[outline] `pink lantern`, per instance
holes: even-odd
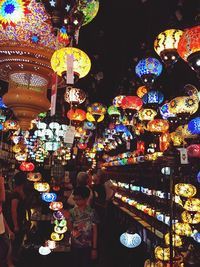
[[[200,144],[193,144],[187,147],[187,152],[189,157],[193,157],[200,158]]]

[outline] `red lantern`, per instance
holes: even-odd
[[[148,122],[147,126],[147,130],[154,133],[162,133],[166,132],[169,128],[169,124],[167,120],[159,119],[155,119],[153,120]]]
[[[200,158],[200,144],[193,144],[187,147],[187,152],[189,157],[193,157]]]
[[[72,121],[79,121],[81,122],[85,120],[86,118],[86,112],[84,110],[78,109],[70,109],[67,113],[67,117]]]
[[[87,144],[83,143],[79,143],[81,144],[78,144],[78,148],[82,150],[83,150],[87,148]]]
[[[145,145],[144,141],[138,141],[137,144],[137,153],[140,154],[144,154],[145,149]]]
[[[136,96],[127,96],[122,99],[121,107],[124,109],[140,110],[143,104],[143,103],[142,99]]]
[[[162,152],[166,150],[167,150],[167,147],[168,149],[170,142],[169,144],[169,140],[170,138],[169,133],[166,133],[162,134],[159,138],[159,143],[160,151],[162,151]]]
[[[20,170],[23,171],[28,172],[32,172],[35,168],[34,164],[30,162],[22,162],[20,166]]]

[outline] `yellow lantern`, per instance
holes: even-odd
[[[138,117],[140,121],[145,121],[143,120],[149,121],[154,119],[154,118],[157,114],[157,112],[155,110],[148,108],[144,109],[141,109],[138,113]]]
[[[178,195],[182,197],[185,197],[190,198],[194,196],[197,192],[196,187],[193,185],[191,184],[179,183],[175,185],[175,191],[176,195]]]
[[[185,202],[184,206],[184,210],[185,209],[188,211],[196,212],[200,212],[200,199],[198,198],[190,198]]]
[[[34,189],[38,191],[39,192],[48,192],[50,189],[50,187],[48,183],[46,182],[35,182],[34,185]]]
[[[183,96],[177,97],[173,99],[169,102],[169,112],[173,114],[176,114],[187,113],[191,115],[195,113],[198,109],[199,105],[199,100],[197,95],[193,95],[191,96]]]
[[[58,233],[59,234],[65,234],[63,233],[67,232],[67,226],[62,227],[56,226],[54,226],[54,232]]]
[[[176,234],[173,234],[172,237],[172,243],[174,247],[178,247],[182,246],[183,242],[182,244],[182,240],[180,236]],[[165,236],[165,242],[168,247],[170,244],[170,235],[168,232]]]
[[[141,98],[148,92],[148,88],[145,86],[140,86],[137,90],[136,92],[137,96]]]
[[[155,251],[155,255],[156,259],[163,261],[167,261],[170,260],[170,248],[168,247],[164,247],[158,246],[157,248],[156,246],[154,253]],[[173,250],[173,258],[175,254]]]
[[[169,128],[169,124],[167,120],[159,119],[155,119],[153,120],[148,122],[147,126],[147,130],[154,133],[162,133],[166,132]]]
[[[175,223],[173,226],[173,229],[177,235],[184,236],[190,236],[192,235],[192,231],[191,226],[187,223],[183,223],[177,222],[179,223]]]
[[[86,53],[81,50],[77,48],[71,47],[66,47],[55,51],[51,59],[51,66],[54,71],[60,76],[67,71],[67,66],[68,62],[67,61],[67,57],[71,55],[73,56],[73,69],[74,73],[78,75],[79,78],[85,77],[88,73],[90,70],[91,66],[91,62],[89,58]]]
[[[64,234],[60,234],[53,232],[51,235],[51,240],[56,241],[60,241],[64,238]]]
[[[17,153],[15,156],[15,159],[18,161],[26,161],[28,156],[28,154],[24,152],[25,153],[19,152],[21,153]]]
[[[197,212],[193,214],[189,213],[191,212],[185,211],[181,214],[181,219],[182,217],[183,222],[191,224],[196,224],[200,223],[200,212]]]
[[[93,115],[89,112],[87,112],[86,115],[86,119],[91,122],[98,122],[98,123],[104,120],[104,115],[100,115],[97,119],[96,121],[96,118],[93,116],[95,115]]]
[[[41,174],[38,172],[39,173],[29,172],[27,175],[27,180],[31,181],[36,182],[40,181],[42,178]]]

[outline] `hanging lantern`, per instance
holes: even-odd
[[[46,246],[40,246],[39,250],[39,254],[43,256],[49,255],[51,252],[50,248],[48,246],[44,247]]]
[[[164,97],[163,93],[162,93],[159,91],[150,90],[149,92],[142,97],[143,103],[147,105],[158,105],[162,103],[164,99]]]
[[[18,153],[15,155],[15,159],[18,161],[22,161],[25,162],[27,160],[28,154],[26,153]]]
[[[191,132],[193,134],[200,134],[200,117],[197,117],[195,118],[190,121],[189,120],[188,127],[189,132]]]
[[[182,197],[186,197],[189,198],[195,196],[197,192],[196,187],[191,184],[181,183],[179,183],[175,185],[175,191],[176,195],[178,195]]]
[[[187,147],[187,152],[189,157],[193,157],[200,158],[200,144],[193,144]]]
[[[110,116],[114,116],[119,117],[121,114],[119,110],[117,108],[117,106],[116,108],[113,104],[112,106],[109,106],[107,112]]]
[[[84,110],[80,109],[71,109],[67,112],[67,116],[71,121],[80,122],[84,121],[86,118],[86,112]]]
[[[38,191],[39,192],[48,192],[50,189],[50,187],[48,183],[44,182],[35,182],[34,185],[34,189]]]
[[[48,240],[44,243],[50,248],[48,249],[54,250],[56,247],[56,242],[52,240]]]
[[[155,119],[153,120],[148,122],[147,126],[147,130],[154,133],[164,133],[169,129],[169,125],[168,121],[161,119]]]
[[[149,89],[145,86],[140,86],[137,90],[136,92],[137,96],[141,98],[146,94],[147,94]]]
[[[22,162],[20,166],[20,170],[26,172],[32,172],[35,168],[34,164],[30,162]]]
[[[195,212],[200,212],[200,199],[198,198],[190,198],[188,199],[187,199],[184,205],[184,209],[188,211]]]
[[[17,122],[13,120],[6,120],[4,123],[4,129],[7,130],[18,130],[19,128],[19,126]]]
[[[140,245],[142,240],[141,239],[140,235],[139,235],[136,233],[127,232],[123,233],[120,237],[120,243],[126,247],[129,248],[134,248]]]
[[[178,57],[177,49],[180,38],[182,36],[183,32],[183,31],[176,29],[169,29],[160,33],[156,38],[154,42],[154,49],[159,56],[160,56],[162,60],[167,66],[173,64],[177,61]]]
[[[68,229],[65,225],[64,227],[54,226],[54,232],[58,233],[59,234],[63,234],[68,231],[66,230]]]
[[[37,182],[41,180],[42,178],[41,174],[39,172],[37,173],[29,172],[27,175],[27,180],[34,182]]]
[[[49,206],[50,209],[56,211],[61,210],[63,207],[63,203],[61,202],[51,202]]]
[[[136,96],[127,96],[123,98],[121,103],[121,107],[124,109],[127,109],[138,110],[136,111],[140,110],[143,104],[142,100],[140,100],[142,99]]]
[[[137,152],[140,156],[140,154],[144,154],[145,150],[145,142],[143,141],[137,141]]]
[[[64,238],[64,234],[60,234],[53,232],[51,235],[51,240],[56,241],[60,241]]]
[[[82,150],[85,150],[87,148],[87,144],[85,143],[80,143],[79,145],[78,143],[78,148]]]
[[[65,217],[61,211],[59,210],[54,212],[53,213],[53,217],[57,220],[61,220],[65,219]]]
[[[143,108],[145,109],[141,109],[138,113],[138,117],[140,121],[149,121],[154,120],[154,118],[157,114],[157,112],[153,109],[147,108]]]
[[[46,193],[42,193],[42,200],[46,202],[52,202],[56,201],[57,197],[58,196],[54,193],[44,192]]]
[[[172,242],[173,246],[178,247],[182,246],[183,242],[182,244],[182,240],[180,236],[176,234],[173,233],[172,238]],[[168,247],[170,244],[170,235],[168,232],[165,236],[165,242]]]
[[[67,221],[64,219],[60,220],[55,220],[54,223],[56,226],[62,227],[67,226]]]
[[[69,55],[73,55],[73,72],[80,78],[82,78],[86,76],[90,70],[91,66],[91,62],[89,58],[86,53],[81,50],[77,48],[71,47],[66,47],[55,51],[53,55],[52,54],[51,63],[52,69],[60,76],[66,72],[67,70],[67,64],[68,66],[67,58]]]
[[[179,41],[178,46],[178,52],[180,57],[184,60],[188,62],[192,69],[193,69],[199,73],[200,61],[200,25],[193,27],[185,30]]]
[[[169,147],[170,143],[170,137],[169,133],[163,133],[159,138],[159,147],[161,152],[164,152]]]
[[[176,115],[170,112],[169,109],[169,103],[166,103],[159,108],[160,109],[160,113],[163,119],[167,119],[171,117],[175,117]]]
[[[184,211],[181,215],[181,217],[184,223],[195,224],[199,224],[200,222],[200,212],[193,213],[193,214],[187,211]]]
[[[156,259],[163,261],[169,261],[170,259],[170,249],[169,247],[165,247],[157,246],[154,251]],[[174,251],[173,249],[173,251],[173,258],[175,254]]]
[[[121,105],[122,101],[125,96],[123,95],[120,95],[116,96],[113,100],[113,106],[117,107],[121,107]]]
[[[192,231],[191,226],[187,223],[182,223],[178,222],[174,224],[173,227],[174,230],[177,235],[184,236],[190,236],[192,235]]]
[[[183,113],[187,113],[191,115],[195,113],[198,109],[199,105],[199,102],[198,97],[194,96],[180,96],[182,97],[177,97],[173,99],[169,102],[169,112],[175,114],[175,115]]]
[[[82,89],[70,87],[67,87],[64,97],[65,101],[68,103],[72,103],[72,105],[77,105],[81,104],[85,101],[86,97],[86,95],[84,91]]]
[[[156,77],[157,77],[161,74],[162,70],[162,65],[160,62],[160,61],[155,58],[146,58],[141,60],[140,60],[136,66],[135,69],[136,74],[142,79],[143,83],[147,85],[147,86],[151,86],[153,83]]]
[[[89,107],[88,105],[87,111],[91,113],[93,115],[104,115],[106,112],[106,107],[100,103],[95,103],[91,104]]]
[[[94,123],[93,123],[89,121],[85,121],[84,123],[84,127],[87,131],[87,129],[90,130],[94,130],[95,128],[95,127]],[[87,114],[86,112],[86,116],[87,118]]]

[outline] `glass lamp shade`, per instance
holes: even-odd
[[[193,238],[196,242],[200,243],[200,233],[196,231],[193,236]]]
[[[130,233],[127,232],[123,233],[120,237],[120,243],[126,247],[129,248],[134,248],[140,245],[142,240],[141,241],[141,237],[136,233],[132,234],[134,233]]]
[[[197,180],[199,184],[200,182],[200,170],[197,174]]]
[[[61,220],[56,219],[54,222],[55,225],[61,227],[67,226],[67,221],[65,219],[61,219]]]
[[[144,104],[161,104],[163,102],[164,98],[163,92],[162,94],[160,91],[151,90],[146,94],[142,97],[142,99]]]
[[[56,211],[61,210],[63,207],[63,203],[61,202],[51,202],[49,206],[50,209]]]
[[[150,121],[154,119],[154,118],[157,114],[157,113],[154,109],[146,108],[145,109],[141,109],[138,113],[138,116],[139,120],[144,121]]]
[[[54,232],[58,233],[59,234],[65,234],[63,233],[67,232],[67,226],[62,227],[58,226],[54,226]]]
[[[53,130],[59,130],[61,126],[60,125],[58,122],[52,122],[49,124],[49,128]]]
[[[94,123],[93,123],[89,121],[85,121],[84,124],[84,128],[90,130],[94,130],[95,128],[95,127]],[[87,114],[86,115],[87,117]]]
[[[189,121],[188,125],[188,129],[190,133],[195,134],[200,134],[200,117],[197,117],[195,118],[190,121]]]
[[[56,201],[57,197],[58,196],[54,193],[44,192],[46,193],[42,193],[42,200],[46,202],[52,202]]]
[[[154,58],[146,58],[141,60],[140,60],[136,66],[135,69],[136,74],[142,79],[143,83],[149,85],[153,84],[154,81],[156,77],[157,77],[161,74],[162,70],[162,65],[158,59]]]
[[[162,61],[168,65],[168,64],[175,63],[177,60],[178,56],[177,49],[180,38],[182,36],[183,32],[183,31],[176,29],[169,29],[160,33],[156,38],[154,42],[154,49],[159,56],[161,57]]]
[[[178,195],[182,197],[185,197],[190,198],[196,195],[197,191],[196,187],[194,185],[190,184],[183,183],[179,183],[175,185],[175,191],[176,195]]]
[[[86,95],[84,91],[83,90],[78,88],[68,87],[66,90],[64,97],[64,98],[67,103],[78,104],[76,105],[81,104],[85,101],[86,98]]]
[[[80,109],[70,109],[67,113],[67,117],[72,121],[80,121],[80,122],[85,120],[86,118],[86,112],[84,110]]]
[[[169,247],[165,247],[157,246],[154,251],[155,253],[155,254],[156,259],[163,261],[169,261],[170,259],[170,249]],[[173,258],[175,254],[173,250]]]
[[[56,241],[60,241],[64,238],[64,234],[60,234],[53,232],[51,235],[51,240]]]
[[[47,239],[46,244],[49,248],[50,249],[52,250],[56,248],[56,242],[52,240],[48,240]]]
[[[189,157],[200,158],[200,144],[191,144],[193,145],[189,145],[187,148],[187,152]]]
[[[170,175],[171,173],[171,168],[169,167],[164,167],[161,169],[161,173],[165,175]]]
[[[178,222],[173,225],[173,229],[177,235],[184,236],[191,236],[192,234],[192,229],[190,225],[191,224],[186,223],[182,223]]]
[[[46,246],[41,246],[39,249],[39,254],[45,256],[51,253],[51,251],[49,247],[48,246],[44,247]]]
[[[185,30],[179,41],[178,46],[178,53],[180,57],[184,60],[188,62],[192,69],[199,71],[200,67],[200,25],[193,27]]]
[[[20,166],[20,170],[26,172],[31,172],[35,169],[35,165],[33,163],[29,162],[22,162]]]
[[[86,119],[90,122],[98,122],[98,123],[104,120],[104,115],[96,115],[98,114],[94,115],[89,112],[87,112],[86,115]]]
[[[154,133],[162,133],[166,132],[169,128],[169,124],[168,121],[161,119],[155,119],[153,120],[148,122],[147,126],[147,130]]]
[[[142,99],[136,96],[127,96],[123,98],[121,103],[121,107],[124,109],[127,109],[138,110],[136,111],[140,110],[143,104],[142,100],[140,100]]]
[[[190,198],[188,199],[187,199],[184,205],[184,209],[188,211],[195,212],[200,212],[200,199],[198,198]]]
[[[200,223],[200,212],[193,213],[187,212],[189,211],[184,211],[181,215],[181,217],[183,221],[183,222],[191,224],[196,224]]]
[[[42,178],[41,174],[38,172],[39,173],[29,172],[27,175],[27,180],[31,181],[36,182],[40,181]]]
[[[169,109],[169,103],[166,103],[160,107],[160,113],[163,119],[166,119],[170,117],[175,117],[176,115],[170,112]]]
[[[111,116],[115,115],[116,116],[120,116],[121,114],[119,110],[117,108],[117,106],[116,108],[113,104],[112,106],[108,107],[107,113]]]
[[[94,0],[86,1],[88,0],[84,0],[78,3],[77,10],[81,12],[83,15],[83,24],[81,25],[85,25],[91,22],[96,16],[98,12],[99,8],[99,0]]]
[[[136,92],[137,96],[141,98],[146,94],[147,94],[149,89],[145,86],[140,86],[137,90]]]
[[[17,122],[13,120],[6,120],[3,125],[5,130],[18,130],[19,128],[19,126]]]
[[[177,97],[173,99],[169,102],[169,112],[175,114],[187,113],[191,115],[195,113],[198,109],[199,105],[199,101],[197,97],[191,96],[180,96],[182,97]]]
[[[78,146],[79,149],[84,150],[87,148],[87,144],[85,143],[79,143]]]
[[[120,95],[116,96],[113,100],[113,106],[117,107],[121,107],[121,105],[122,101],[125,96],[126,95]]]
[[[65,217],[61,211],[59,209],[57,212],[56,210],[53,214],[53,217],[57,220],[61,220],[65,219]]]
[[[29,154],[25,153],[19,152],[21,153],[17,153],[15,156],[16,160],[19,161],[26,161],[28,156],[28,155]]]
[[[50,187],[48,183],[44,182],[35,182],[34,185],[34,189],[38,191],[39,192],[48,192],[50,189]]]
[[[180,236],[176,234],[173,234],[172,237],[172,242],[173,246],[178,247],[182,246],[183,242],[182,244],[182,240]],[[165,242],[168,247],[170,244],[170,235],[168,232],[165,236]]]
[[[100,103],[94,102],[96,103],[94,103],[87,107],[87,111],[93,115],[104,115],[106,112],[106,107]]]
[[[73,69],[74,73],[78,75],[80,79],[86,76],[90,70],[91,66],[91,62],[89,58],[86,53],[81,50],[77,48],[71,47],[66,47],[55,51],[51,59],[51,66],[54,71],[55,72],[60,76],[67,71],[67,67],[68,63],[67,62],[67,58],[69,55],[73,55]]]

